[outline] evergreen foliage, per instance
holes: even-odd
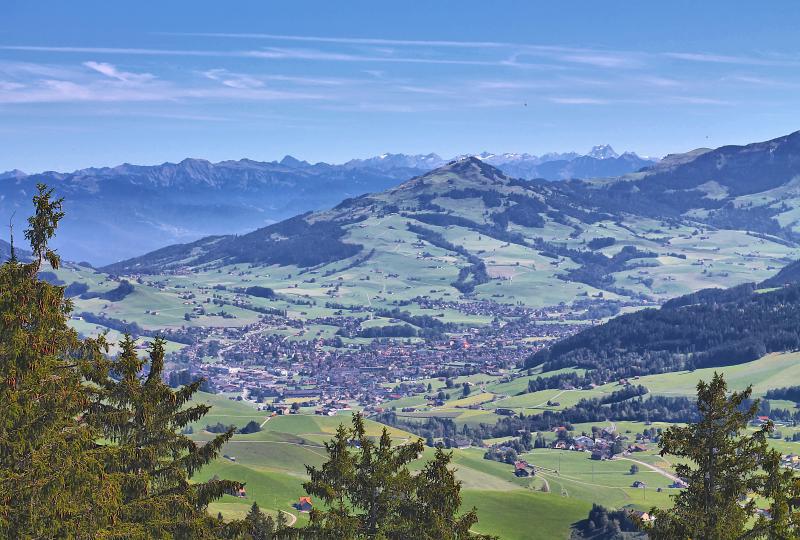
[[[118,359],[107,359],[108,346],[104,338],[82,340],[66,323],[73,304],[64,297],[64,288],[39,278],[45,261],[54,271],[60,267],[59,256],[48,246],[63,215],[61,199],[53,199],[52,190],[40,184],[34,200],[35,212],[24,235],[32,247],[32,262],[22,263],[12,248],[10,259],[0,267],[0,537],[12,539],[83,538],[113,539],[158,538],[233,538],[241,528],[241,523],[224,524],[207,516],[207,503],[239,485],[222,479],[199,484],[190,482],[191,475],[214,457],[231,433],[223,434],[201,448],[178,431],[208,413],[208,406],[186,406],[200,385],[200,380],[173,391],[162,381],[164,358],[163,339],[154,340],[148,361],[137,359],[133,340],[126,336]]]
[[[122,477],[122,490],[115,530],[122,530],[114,537],[125,538],[213,538],[214,523],[207,511],[207,504],[242,486],[235,482],[215,479],[204,483],[189,482],[193,475],[217,456],[221,448],[235,433],[231,428],[200,447],[181,431],[208,413],[209,405],[189,405],[192,395],[197,392],[202,381],[198,380],[174,390],[163,381],[164,353],[164,339],[156,338],[151,345],[148,359],[138,357],[134,340],[127,334],[120,344],[121,352],[110,366],[111,376],[104,380],[90,414],[91,421],[102,429],[109,444],[111,458],[107,469]]]
[[[752,389],[729,393],[723,376],[716,373],[709,383],[702,381],[697,386],[697,404],[701,418],[699,422],[685,426],[672,426],[664,432],[659,443],[662,455],[673,455],[683,459],[676,467],[676,474],[687,482],[688,487],[675,496],[673,508],[666,510],[653,509],[651,513],[655,520],[648,528],[652,540],[682,540],[687,539],[730,540],[747,538],[794,539],[800,535],[800,514],[797,509],[800,484],[791,471],[780,468],[780,453],[767,447],[767,437],[773,428],[769,422],[752,434],[743,434],[750,420],[758,413],[758,401],[747,405]],[[771,517],[757,516],[756,495],[769,501]]]
[[[39,279],[38,274],[45,260],[56,270],[60,262],[56,253],[48,247],[62,214],[62,199],[52,200],[52,190],[40,185],[34,198],[35,212],[25,233],[33,251],[33,262],[22,264],[12,249],[11,258],[0,267],[0,538],[41,538],[60,536],[90,536],[94,524],[109,521],[119,487],[104,478],[103,465],[105,452],[94,444],[100,433],[85,422],[82,415],[90,399],[90,391],[83,383],[83,379],[98,376],[93,371],[104,345],[103,340],[80,340],[75,332],[67,326],[66,317],[72,304],[63,298],[63,289]]]
[[[746,284],[728,289],[707,289],[668,301],[659,309],[648,309],[620,316],[604,324],[582,331],[532,355],[524,364],[529,368],[541,365],[546,371],[569,367],[578,367],[601,371],[609,379],[682,370],[739,364],[754,360],[770,352],[800,349],[800,284],[794,283],[769,292],[757,292],[755,284]]]
[[[386,428],[377,442],[366,436],[363,418],[358,414],[353,417],[352,428],[339,427],[334,438],[325,445],[329,460],[319,468],[307,466],[310,481],[304,484],[305,490],[325,504],[323,509],[313,508],[310,523],[304,532],[308,537],[328,539],[352,539],[455,540],[482,537],[469,534],[469,528],[478,520],[474,510],[461,516],[457,515],[461,504],[460,485],[449,466],[451,455],[438,447],[434,459],[426,463],[421,472],[414,477],[406,467],[420,455],[424,447],[422,440],[394,447]]]
[[[601,505],[593,504],[587,519],[576,524],[574,538],[583,538],[595,540],[647,540],[647,534],[640,532],[640,528],[632,512],[626,509],[614,510],[608,509]]]
[[[244,520],[246,530],[247,540],[271,540],[274,538],[275,526],[274,520],[269,516],[263,513],[255,501]]]

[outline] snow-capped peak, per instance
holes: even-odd
[[[599,145],[593,146],[591,150],[587,155],[594,158],[601,159],[617,158],[619,156],[613,149],[609,144],[605,144],[603,145]]]

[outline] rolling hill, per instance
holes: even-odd
[[[679,156],[670,156],[655,166],[644,171],[601,182],[577,182],[566,185],[574,197],[585,204],[593,204],[611,213],[629,212],[652,217],[678,217],[696,220],[716,228],[745,229],[774,235],[788,239],[797,239],[800,227],[800,131],[771,140],[742,146],[726,146],[711,150],[702,150]]]
[[[761,284],[749,283],[726,289],[707,289],[669,300],[658,309],[647,309],[619,316],[601,325],[586,329],[532,355],[525,363],[526,368],[540,368],[545,372],[570,367],[599,371],[606,380],[653,374],[742,364],[756,360],[770,353],[794,351],[800,348],[800,284],[797,273],[799,262],[794,262]]]

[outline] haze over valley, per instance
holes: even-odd
[[[65,224],[57,243],[65,257],[95,264],[106,264],[173,243],[194,240],[206,235],[240,233],[308,211],[332,207],[345,198],[390,188],[402,181],[451,162],[434,154],[421,155],[383,154],[369,159],[355,159],[339,165],[306,162],[287,155],[278,162],[259,162],[246,159],[213,163],[200,159],[186,159],[180,162],[151,166],[122,165],[115,167],[81,169],[70,173],[48,172],[28,174],[16,169],[0,174],[0,208],[5,216],[27,205],[37,183],[42,182],[55,186],[69,201],[67,205],[75,217]],[[575,152],[546,154],[540,157],[527,154],[479,154],[481,160],[518,177],[548,179],[591,178],[634,172],[655,162],[629,152],[619,156],[609,145],[598,145],[584,156]],[[107,232],[101,241],[91,233],[99,228]]]

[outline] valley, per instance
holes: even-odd
[[[697,312],[697,329],[706,332],[705,306],[714,306],[710,318],[722,320],[726,310],[765,309],[763,323],[771,325],[768,310],[783,309],[788,333],[795,317],[796,261],[800,256],[792,221],[784,221],[786,197],[771,223],[759,218],[740,228],[733,223],[744,215],[729,211],[730,224],[721,227],[719,199],[687,194],[672,210],[642,209],[634,199],[623,213],[607,197],[635,182],[653,189],[647,177],[675,174],[668,160],[648,172],[610,182],[545,182],[514,179],[480,159],[467,156],[383,191],[346,199],[330,209],[308,213],[241,235],[211,236],[98,268],[70,261],[57,270],[46,267],[40,276],[64,288],[74,305],[70,325],[85,336],[107,335],[112,344],[129,332],[143,350],[156,335],[166,338],[167,381],[177,387],[200,376],[206,379],[200,401],[213,406],[209,415],[193,425],[189,435],[201,445],[225,427],[259,426],[255,433],[238,433],[222,449],[224,458],[203,469],[198,482],[217,475],[246,483],[246,497],[227,496],[209,507],[229,520],[243,517],[253,500],[275,517],[282,511],[301,527],[309,517],[292,506],[304,495],[305,465],[320,466],[325,458],[324,444],[355,411],[366,414],[371,437],[385,427],[398,445],[423,438],[428,459],[437,443],[451,448],[466,507],[476,505],[480,520],[475,532],[491,532],[505,538],[527,538],[525,521],[532,514],[553,537],[566,537],[595,503],[640,511],[669,504],[676,485],[673,463],[658,456],[658,441],[663,428],[696,420],[693,402],[697,382],[723,370],[734,391],[753,385],[755,398],[799,379],[800,362],[791,338],[751,349],[727,337],[737,354],[721,352],[682,331],[672,311]],[[794,401],[767,399],[761,408],[779,427],[769,444],[788,456],[799,452],[800,431]],[[674,333],[657,343],[659,316]],[[684,208],[688,199],[708,209]],[[759,326],[750,325],[752,339],[759,339]]]
[[[800,4],[660,3],[537,2],[238,2],[64,2],[41,0],[0,6],[0,257],[0,540],[800,540],[800,145],[797,32]]]

